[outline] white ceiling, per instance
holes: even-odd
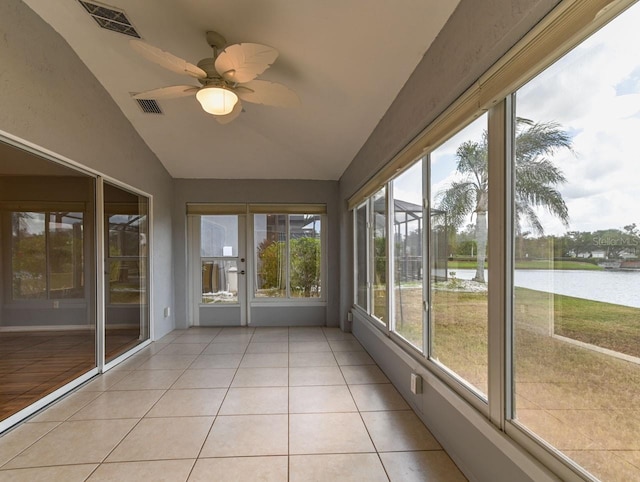
[[[130,37],[101,29],[76,0],[24,0],[30,7],[63,36],[112,97],[150,148],[174,178],[275,179],[338,179],[384,114],[460,0],[106,0],[109,6],[125,11],[143,40],[193,63],[212,54],[204,36],[207,30],[219,31],[229,43],[252,42],[268,45],[280,51],[279,59],[259,78],[285,84],[299,94],[302,106],[294,110],[244,103],[244,112],[230,124],[222,125],[203,111],[194,97],[158,101],[164,115],[143,114],[130,93],[178,84],[199,84],[193,79],[170,72],[140,57],[129,46]]]

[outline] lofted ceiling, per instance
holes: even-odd
[[[195,79],[168,71],[144,59],[131,49],[128,36],[100,28],[77,0],[23,0],[63,37],[109,93],[136,130],[174,178],[271,179],[338,179],[369,136],[457,5],[459,0],[129,0],[107,0],[106,5],[124,11],[144,41],[195,64],[212,53],[205,36],[207,30],[214,30],[225,36],[228,43],[252,42],[267,45],[279,51],[279,58],[258,78],[284,84],[296,92],[302,106],[289,109],[246,103],[240,117],[223,126],[203,111],[194,97],[157,100],[164,114],[144,114],[131,94],[177,84],[198,84]]]

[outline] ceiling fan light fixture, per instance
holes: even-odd
[[[213,115],[226,115],[230,113],[238,101],[238,96],[232,91],[226,88],[217,85],[203,86],[196,94],[196,98],[200,103],[204,111]]]

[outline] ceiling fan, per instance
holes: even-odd
[[[225,38],[216,32],[210,31],[206,35],[208,44],[213,48],[213,57],[200,60],[196,66],[170,53],[139,40],[130,40],[130,46],[138,53],[148,60],[176,73],[188,75],[198,80],[202,86],[186,85],[176,85],[134,94],[135,99],[167,99],[195,95],[204,110],[215,116],[219,123],[226,124],[236,118],[242,110],[241,101],[280,107],[294,107],[301,104],[297,94],[287,87],[278,83],[255,79],[274,63],[278,55],[278,51],[270,47],[254,43],[242,43],[227,45]]]

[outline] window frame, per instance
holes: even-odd
[[[327,298],[326,274],[328,265],[327,254],[327,214],[316,212],[304,212],[304,205],[299,205],[302,211],[297,212],[280,212],[276,211],[262,212],[250,212],[247,228],[248,244],[247,260],[251,263],[253,274],[250,281],[251,287],[247,286],[248,294],[248,301],[250,306],[271,306],[278,304],[285,306],[291,306],[300,305],[309,306],[314,304],[326,306]],[[291,239],[290,226],[290,216],[307,215],[320,216],[320,296],[314,297],[297,297],[291,296],[290,282],[291,278],[290,253],[290,243]],[[285,216],[285,253],[286,263],[285,272],[286,276],[285,287],[285,296],[279,297],[262,297],[256,296],[257,287],[258,257],[255,248],[255,215],[269,215],[267,214],[281,215]]]

